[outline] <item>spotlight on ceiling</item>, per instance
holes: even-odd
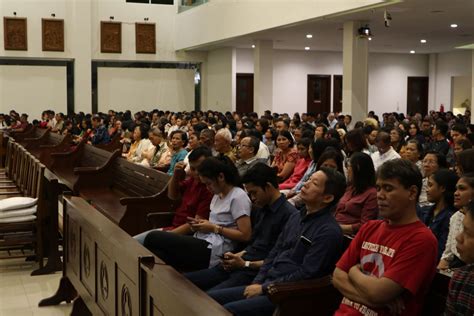
[[[304,48],[306,51],[310,50],[310,46],[309,48],[308,46]]]
[[[415,50],[411,50],[410,53],[411,54],[415,54],[416,53]]]
[[[450,27],[452,28],[456,28],[459,26],[456,24],[451,24]]]
[[[373,36],[370,29],[369,25],[364,25],[366,26],[363,26],[358,29],[358,33],[359,37],[364,38],[366,38],[373,37]]]
[[[306,38],[311,39],[309,38],[313,38],[313,35],[312,34],[308,34],[307,33]]]
[[[427,40],[425,39],[421,39],[420,42],[421,43],[425,44],[426,42],[427,44]]]

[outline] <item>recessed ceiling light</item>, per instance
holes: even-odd
[[[456,24],[451,24],[450,27],[452,28],[456,28],[459,26]]]
[[[313,35],[311,34],[307,34],[306,37],[307,38],[309,39],[313,37]]]
[[[368,40],[371,41],[372,39],[372,37],[368,37]]]
[[[428,41],[425,39],[421,39],[420,42],[424,44],[425,43]]]
[[[411,54],[415,54],[415,51],[413,50],[410,51]]]
[[[253,48],[255,48],[255,45],[250,46]]]
[[[306,47],[303,49],[307,50],[310,50],[310,47]]]

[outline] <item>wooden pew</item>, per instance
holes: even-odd
[[[52,153],[51,155],[54,160],[52,164],[51,169],[58,178],[60,182],[66,186],[75,193],[78,194],[77,184],[81,176],[91,175],[98,172],[103,172],[109,169],[114,160],[120,156],[120,152],[118,150],[112,153],[81,142],[76,147],[74,150],[67,152]]]
[[[151,212],[168,212],[173,209],[173,202],[167,196],[167,186],[170,176],[165,173],[149,168],[129,162],[122,158],[118,158],[111,164],[110,168],[100,170],[94,173],[83,174],[77,183],[76,187],[81,197],[85,199],[111,220],[131,235],[135,235],[151,228],[147,221],[147,214]]]
[[[65,136],[57,133],[47,132],[46,135],[39,140],[34,142],[30,142],[25,145],[25,149],[26,149],[32,154],[40,160],[46,167],[50,168],[52,165],[52,160],[51,153],[64,152],[70,151],[71,149],[72,135],[67,135]]]
[[[65,196],[64,200],[65,254],[63,276],[57,293],[52,297],[43,300],[38,304],[42,306],[58,304],[63,301],[71,301],[77,294],[81,297],[74,301],[72,315],[217,315],[229,315],[226,311],[177,272],[164,263],[80,197]]]
[[[10,137],[12,137],[16,140],[14,141],[21,141],[23,138],[28,137],[35,137],[34,134],[39,132],[35,130],[39,128],[36,127],[31,124],[28,124],[28,125],[24,131],[22,132],[16,132],[9,130],[8,132]],[[38,133],[38,135],[36,137],[40,135]]]
[[[38,198],[36,214],[37,219],[24,222],[18,222],[0,223],[0,249],[9,251],[16,249],[23,250],[26,246],[34,250],[41,267],[43,266],[44,248],[44,240],[42,232],[43,226],[43,219],[47,211],[46,202],[41,193],[43,189],[43,179],[45,168],[39,161],[29,153],[20,145],[11,141],[11,152],[15,156],[9,158],[15,166],[15,178],[13,179],[14,187],[4,185],[0,186],[0,199],[17,196],[26,196],[34,198]],[[11,258],[19,256],[8,255],[4,258]]]
[[[119,133],[116,133],[109,143],[105,144],[103,144],[93,145],[96,146],[98,148],[100,148],[107,151],[113,152],[118,149],[118,150],[122,151],[123,144],[121,142],[122,137],[121,136]]]
[[[294,282],[275,284],[271,285],[268,290],[270,299],[278,307],[274,315],[283,316],[290,316],[307,315],[309,311],[315,311],[315,314],[323,316],[333,315],[337,309],[342,299],[342,295],[332,284],[331,275],[323,278]],[[423,306],[422,316],[440,316],[444,314],[445,309],[450,277],[444,273],[437,273],[431,285]]]
[[[20,134],[15,133],[13,137],[16,141],[24,146],[25,146],[30,143],[39,142],[37,141],[42,141],[43,138],[46,137],[49,132],[49,129],[43,129],[35,127],[32,128],[34,129],[29,130],[27,133],[22,135]]]

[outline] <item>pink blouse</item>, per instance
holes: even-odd
[[[286,162],[295,162],[298,160],[299,156],[296,149],[292,148],[289,152],[285,154],[280,150],[276,151],[275,156],[273,162],[273,166],[276,166],[278,169],[278,174],[282,171],[284,166]]]
[[[305,173],[312,160],[310,157],[306,157],[308,158],[299,158],[297,162],[296,163],[294,170],[292,174],[289,178],[279,185],[279,190],[291,189],[296,186],[296,185],[301,179]]]
[[[378,215],[377,192],[375,188],[371,187],[361,194],[353,196],[354,187],[349,186],[340,200],[335,211],[335,218],[338,223],[344,225],[352,225],[352,229],[355,234],[363,224],[372,219],[376,219]]]

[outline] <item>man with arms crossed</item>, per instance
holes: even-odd
[[[333,284],[344,296],[339,308],[334,315],[420,315],[423,299],[436,272],[437,254],[437,240],[428,228],[416,216],[416,205],[422,183],[422,177],[418,168],[411,162],[399,159],[386,161],[379,169],[377,173],[377,197],[380,215],[384,220],[371,220],[362,227],[342,257],[337,264],[333,277]]]

